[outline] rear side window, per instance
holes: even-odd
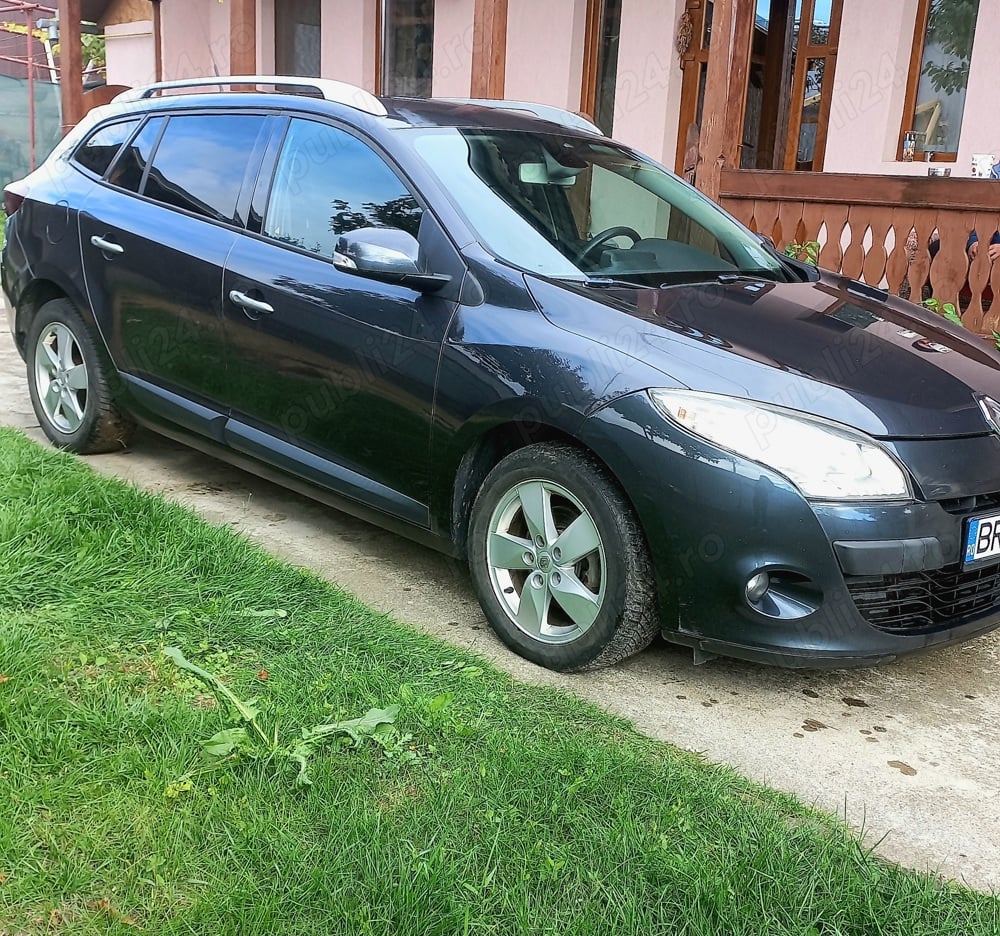
[[[238,224],[236,216],[237,201],[250,164],[258,159],[266,122],[264,116],[235,114],[214,115],[185,115],[171,117],[156,149],[143,191],[145,195],[167,205],[184,209],[214,220]]]
[[[164,122],[164,118],[153,118],[148,121],[136,137],[124,147],[120,156],[114,163],[108,175],[108,181],[115,186],[134,192],[138,192],[142,183],[144,173]]]
[[[291,122],[277,166],[267,211],[264,233],[276,239],[330,259],[339,235],[368,226],[400,228],[417,237],[423,210],[407,187],[381,157],[364,143],[346,132],[328,125],[297,119]]]
[[[78,147],[73,156],[73,161],[99,176],[103,176],[114,160],[122,145],[132,134],[139,123],[138,118],[101,127],[94,132]]]

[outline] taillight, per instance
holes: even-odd
[[[4,189],[3,194],[3,207],[4,211],[8,217],[14,214],[20,207],[24,200],[24,196],[15,192],[9,187]]]

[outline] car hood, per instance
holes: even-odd
[[[589,287],[527,276],[528,286],[543,314],[556,325],[621,353],[609,356],[624,379],[610,375],[608,387],[624,392],[651,385],[656,370],[670,378],[668,385],[768,402],[849,424],[879,438],[953,437],[992,432],[979,407],[977,393],[1000,399],[1000,356],[988,343],[924,309],[893,297],[883,300],[877,292],[845,278],[823,273],[817,282],[779,284],[753,281],[646,288]]]

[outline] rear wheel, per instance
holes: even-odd
[[[55,445],[81,454],[99,453],[124,448],[131,434],[134,425],[129,416],[114,403],[109,384],[109,374],[99,354],[92,332],[69,300],[57,299],[46,303],[37,313],[29,326],[26,345],[27,377],[32,404],[42,430]]]
[[[470,567],[484,612],[495,633],[510,647],[531,661],[559,671],[579,671],[613,664],[647,647],[659,631],[651,564],[645,540],[630,504],[595,458],[567,443],[545,443],[522,448],[501,461],[485,480],[473,508],[469,548]]]

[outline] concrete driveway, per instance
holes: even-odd
[[[373,606],[424,631],[477,652],[525,682],[556,684],[631,720],[644,733],[730,765],[743,774],[845,817],[889,858],[909,866],[936,871],[980,889],[1000,890],[1000,635],[874,670],[834,672],[789,672],[738,662],[716,661],[695,668],[689,652],[661,643],[626,664],[594,674],[566,677],[544,671],[513,656],[492,636],[474,598],[466,568],[437,554],[144,431],[128,452],[86,459],[100,473],[122,478],[193,508],[208,521],[232,527],[294,564],[310,567]],[[0,420],[42,440],[26,391],[23,365],[5,329],[0,334]]]

